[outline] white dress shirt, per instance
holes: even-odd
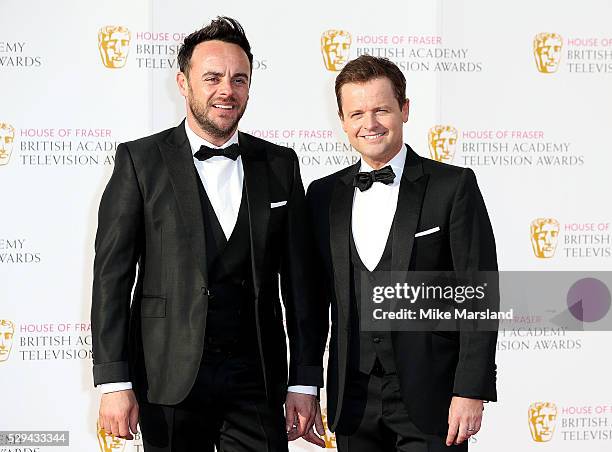
[[[391,166],[395,175],[394,181],[388,185],[375,181],[368,190],[362,192],[355,186],[352,210],[352,222],[351,226],[354,243],[361,260],[368,270],[373,271],[378,264],[383,254],[397,207],[400,183],[407,154],[407,149],[404,144],[400,152],[384,166]],[[360,172],[370,172],[374,170],[362,158]]]
[[[214,156],[204,161],[199,161],[194,155],[193,159],[196,169],[226,238],[229,239],[237,221],[242,195],[244,173],[241,155],[235,160],[220,156]],[[233,144],[238,144],[238,130],[233,134],[226,143],[220,146],[213,145],[196,134],[185,120],[185,130],[193,155],[199,150],[201,145],[216,149],[223,149]],[[99,385],[102,393],[114,392],[133,388],[131,382],[118,382]],[[290,386],[287,391],[316,395],[318,389],[313,386]]]

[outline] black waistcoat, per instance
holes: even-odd
[[[254,292],[252,286],[252,279],[250,245],[250,233],[247,200],[244,186],[236,224],[228,240],[226,238],[217,216],[198,175],[198,179],[204,226],[207,264],[210,296],[206,324],[206,342],[210,344],[223,345],[240,343],[245,344],[257,343],[254,307]]]
[[[351,264],[350,268],[351,280],[351,295],[350,318],[351,325],[349,342],[349,368],[354,371],[358,371],[369,374],[374,370],[377,362],[381,365],[385,373],[394,373],[396,370],[391,339],[391,333],[387,331],[361,331],[359,323],[361,312],[361,277],[371,278],[375,272],[391,271],[392,265],[392,238],[393,224],[390,231],[382,257],[373,272],[369,271],[362,261],[357,251],[352,234],[350,234],[350,246]]]

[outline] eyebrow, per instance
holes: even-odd
[[[214,76],[223,77],[225,74],[221,72],[215,71],[206,71],[202,76],[202,78],[213,75]],[[247,79],[249,78],[247,74],[245,73],[238,73],[234,75],[234,78],[239,77],[243,77]]]
[[[206,72],[202,75],[202,78],[212,75],[217,76],[223,76],[224,74],[220,72],[210,71]]]
[[[381,104],[383,105],[379,105],[371,109],[372,110],[384,109],[388,109],[391,107],[387,104]],[[350,111],[349,110],[348,115],[351,115],[355,113],[361,113],[365,112],[361,109],[357,109],[357,110]]]

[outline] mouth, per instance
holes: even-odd
[[[213,104],[212,107],[218,109],[228,111],[233,110],[237,108],[235,105],[219,104]]]
[[[362,135],[359,137],[368,141],[374,141],[386,135],[388,133],[386,132],[382,132],[380,133],[370,134],[366,135]]]

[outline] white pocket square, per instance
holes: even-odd
[[[416,233],[414,237],[419,237],[427,235],[440,231],[440,227],[436,226],[436,227],[423,231]]]
[[[272,202],[270,205],[271,208],[275,208],[283,206],[287,204],[287,201],[281,201],[277,202]]]

